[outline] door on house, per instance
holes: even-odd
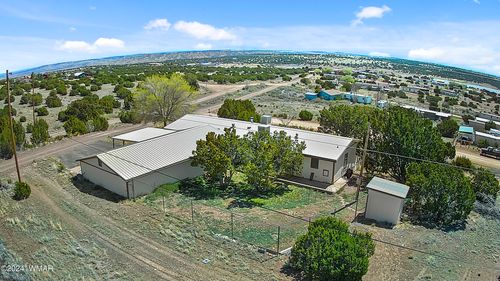
[[[309,178],[312,182],[314,178],[314,172],[311,172],[310,174],[310,178]]]

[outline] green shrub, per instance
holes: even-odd
[[[58,96],[54,95],[51,95],[46,98],[46,106],[50,108],[60,107],[62,106],[62,102],[60,98]]]
[[[309,111],[305,110],[301,110],[303,111],[300,111],[299,116],[300,119],[305,121],[309,121],[312,120],[313,116],[313,114]]]
[[[306,280],[319,280],[323,281],[340,280],[361,280],[362,276],[367,273],[369,262],[369,257],[373,255],[375,247],[370,233],[350,233],[348,224],[333,217],[322,217],[311,223],[308,228],[308,232],[298,238],[291,252],[289,264],[291,268],[302,274]]]
[[[74,135],[85,134],[89,131],[88,130],[85,123],[77,118],[73,116],[71,116],[64,124],[63,126],[66,132],[69,136]]]
[[[32,127],[31,144],[36,145],[47,142],[50,138],[50,136],[48,130],[49,127],[47,123],[44,119],[38,118],[34,123]]]
[[[479,168],[474,171],[472,185],[477,198],[480,193],[481,193],[492,197],[496,199],[497,195],[500,190],[500,185],[494,174],[490,171],[483,168]]]
[[[47,108],[45,107],[39,107],[41,108],[37,108],[35,111],[37,114],[37,116],[47,116],[49,113]]]
[[[455,167],[423,162],[412,162],[407,169],[407,179],[406,184],[410,187],[408,201],[405,206],[409,214],[414,221],[430,226],[452,226],[458,223],[463,223],[467,218],[473,206],[475,199],[474,191],[472,187],[470,179],[466,177],[461,169]]]
[[[109,126],[108,122],[106,118],[101,116],[98,116],[91,120],[92,131],[105,131],[107,130]]]
[[[140,119],[136,112],[132,111],[121,111],[119,114],[120,121],[123,123],[140,123]]]
[[[14,190],[14,199],[17,200],[22,200],[27,198],[30,196],[31,192],[30,186],[26,183],[22,182],[16,182]]]
[[[30,123],[29,122],[26,126],[26,133],[32,133],[33,129],[33,125]]]
[[[468,158],[465,156],[458,156],[452,161],[452,165],[469,169],[471,169],[474,167],[472,161]]]

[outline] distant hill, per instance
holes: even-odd
[[[33,72],[38,73],[42,73],[93,66],[106,65],[120,65],[146,63],[162,62],[163,61],[185,59],[199,59],[239,55],[256,54],[268,54],[273,52],[267,51],[235,51],[215,50],[213,51],[196,51],[174,52],[168,52],[145,54],[139,54],[109,57],[67,62],[45,65],[33,68],[13,72],[12,77],[17,77],[31,74]],[[0,78],[4,78],[5,74],[0,74]]]
[[[398,70],[410,74],[439,76],[444,78],[459,79],[477,83],[483,83],[488,84],[500,89],[500,77],[466,69],[438,64],[395,58],[370,57],[368,56],[343,53],[325,52],[314,51],[306,52],[259,50],[236,51],[232,50],[211,50],[209,51],[193,51],[169,52],[127,55],[68,62],[57,63],[14,72],[12,77],[17,77],[31,74],[33,72],[38,73],[42,73],[104,65],[120,65],[163,62],[168,61],[178,60],[199,61],[205,59],[213,61],[226,62],[234,59],[245,61],[250,57],[260,57],[269,64],[276,61],[276,56],[289,54],[300,54],[305,56],[312,55],[344,57],[356,57],[368,59],[372,62],[384,62],[389,64],[387,68],[394,70]],[[5,74],[0,74],[0,78],[4,78]],[[273,58],[268,61],[267,58]]]

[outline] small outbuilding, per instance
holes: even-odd
[[[367,199],[365,216],[366,218],[375,220],[379,222],[386,223],[394,225],[398,223],[409,188],[408,186],[398,183],[377,177],[375,177],[367,184],[368,192],[368,197]]]
[[[318,96],[318,94],[316,93],[308,92],[306,93],[305,94],[305,98],[308,100],[313,100],[317,98]]]

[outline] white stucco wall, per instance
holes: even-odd
[[[90,181],[95,184],[103,187],[111,191],[124,197],[127,197],[126,182],[122,178],[117,175],[103,163],[100,168],[97,157],[94,157],[80,162],[81,168],[81,173],[84,178]]]
[[[313,180],[316,181],[330,183],[332,182],[334,163],[333,161],[328,161],[323,159],[319,159],[318,169],[311,168],[311,157],[307,156],[304,156],[301,174],[300,176],[307,179],[311,179],[310,178],[311,173],[315,173],[314,174]],[[323,176],[323,170],[328,170],[328,176]]]
[[[356,147],[351,147],[347,149],[346,149],[342,155],[339,158],[335,166],[335,175],[333,181],[335,182],[345,174],[347,169],[351,169],[355,170],[356,160],[357,159],[356,152]],[[347,162],[344,162],[345,156],[347,153]]]
[[[375,190],[369,189],[368,194],[368,199],[366,208],[365,217],[369,219],[373,219],[379,222],[383,222],[395,225],[399,222],[400,217],[404,203],[404,199],[400,198],[384,193]]]
[[[190,159],[183,162],[178,163],[178,164],[161,169],[158,170],[158,172],[152,172],[133,179],[134,192],[136,197],[150,193],[157,187],[162,184],[168,183],[175,182],[179,179],[191,178],[199,176],[203,174],[203,170],[199,167],[192,167]],[[172,177],[166,176],[171,175]]]

